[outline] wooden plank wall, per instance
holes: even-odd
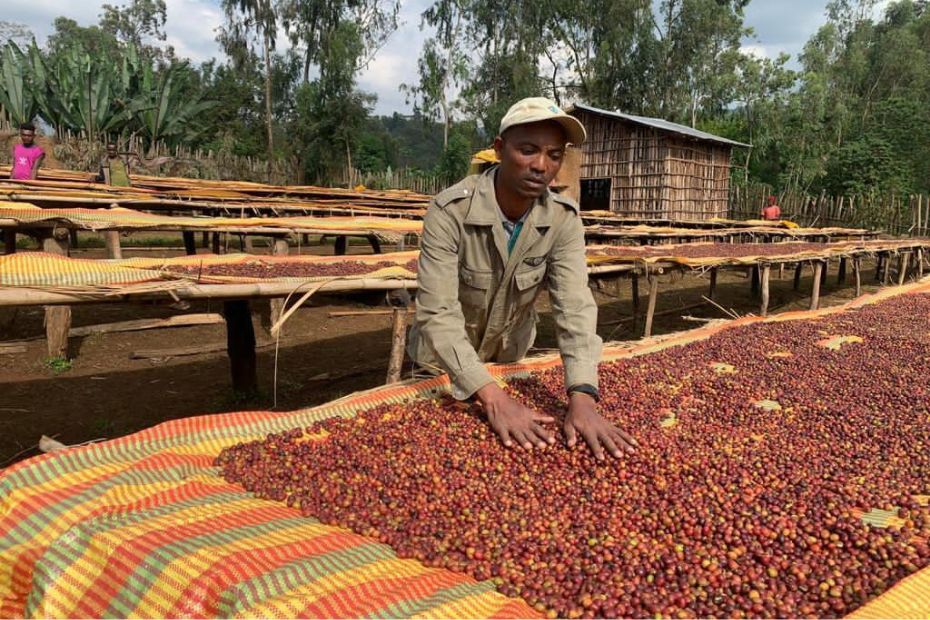
[[[730,156],[730,147],[682,137],[650,127],[579,110],[575,113],[587,129],[588,139],[582,147],[583,157],[580,178],[611,178],[611,210],[622,215],[642,218],[707,219],[726,216],[728,211]]]

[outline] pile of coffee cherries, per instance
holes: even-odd
[[[639,440],[637,453],[599,464],[582,443],[569,450],[562,442],[542,450],[505,449],[489,429],[478,406],[439,399],[379,406],[350,418],[336,418],[227,449],[216,460],[225,477],[264,498],[286,502],[304,514],[387,543],[401,556],[495,582],[502,594],[518,596],[550,617],[843,616],[930,563],[930,508],[930,332],[930,296],[910,295],[820,319],[758,324],[724,330],[706,340],[600,365],[601,414]],[[563,418],[566,402],[560,369],[513,381],[507,389],[537,410]],[[895,514],[893,527],[869,525],[877,514]]]
[[[220,264],[171,265],[164,267],[166,271],[197,277],[221,276],[269,279],[289,277],[299,278],[340,277],[365,275],[382,269],[400,266],[413,273],[417,272],[417,260],[411,260],[401,265],[390,261],[368,262],[347,259],[343,261],[333,262],[281,261],[251,261],[238,263]]]

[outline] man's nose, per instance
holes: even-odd
[[[531,169],[535,172],[543,173],[546,169],[546,155],[542,153],[535,157],[534,157],[530,163]]]

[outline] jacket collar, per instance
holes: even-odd
[[[494,184],[495,176],[498,166],[493,166],[479,176],[476,182],[469,208],[464,220],[465,225],[492,226],[500,222],[501,216],[501,211],[496,199]],[[525,227],[549,227],[551,224],[553,203],[548,189],[536,202],[531,209],[526,220]]]

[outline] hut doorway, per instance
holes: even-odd
[[[592,178],[580,180],[580,207],[582,211],[593,211],[597,210],[610,211],[611,185],[611,178]]]

